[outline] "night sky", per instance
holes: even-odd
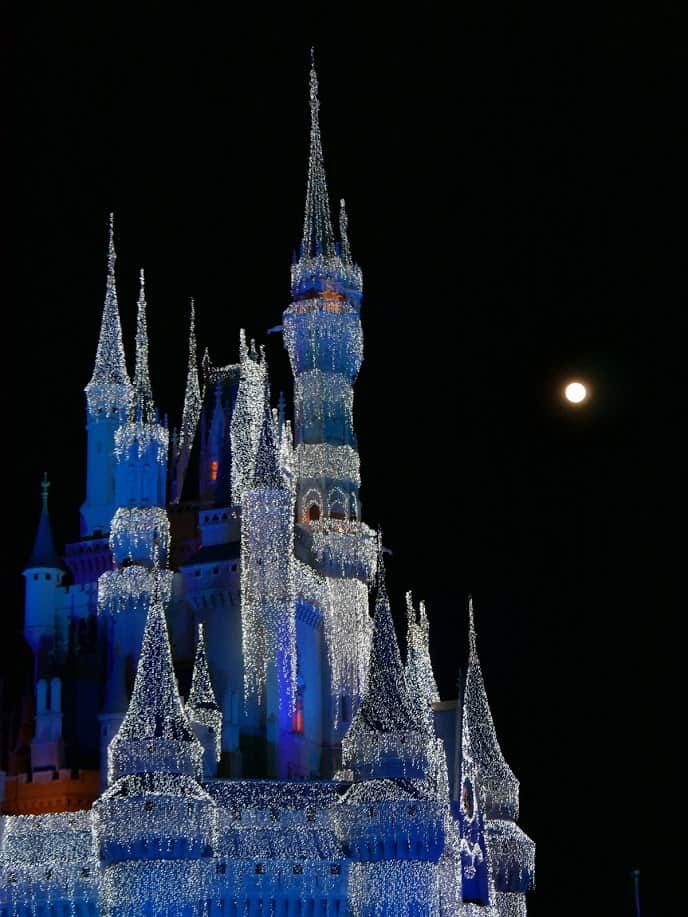
[[[178,424],[185,377],[189,295],[196,298],[199,342],[218,364],[237,361],[239,327],[266,343],[274,388],[291,393],[291,374],[279,335],[264,336],[289,302],[289,263],[301,236],[308,142],[308,50],[317,47],[324,153],[332,201],[346,197],[353,255],[363,269],[365,361],[356,388],[355,418],[362,462],[364,519],[383,528],[391,593],[399,623],[405,588],[427,600],[440,693],[453,698],[458,668],[466,663],[467,593],[474,593],[482,666],[504,754],[521,782],[522,826],[538,844],[538,889],[528,907],[534,917],[633,915],[630,869],[640,867],[644,909],[659,915],[663,895],[678,884],[671,834],[680,784],[672,720],[679,669],[671,662],[680,602],[668,584],[680,568],[667,533],[680,481],[675,440],[683,420],[679,382],[678,266],[685,263],[685,218],[674,198],[679,164],[681,31],[678,13],[668,4],[626,4],[616,17],[600,5],[480,12],[481,4],[460,4],[450,18],[426,4],[389,6],[387,18],[372,21],[337,3],[327,15],[291,5],[218,15],[149,2],[131,18],[116,4],[92,4],[89,13],[31,8],[10,38],[10,165],[3,170],[12,202],[4,215],[9,285],[5,285],[6,359],[5,391],[9,417],[3,432],[6,470],[6,620],[21,626],[22,580],[40,508],[39,479],[48,470],[54,531],[60,543],[76,539],[84,476],[84,387],[92,371],[104,292],[107,213],[115,210],[120,308],[131,368],[139,266],[146,268],[152,379],[157,403]],[[563,406],[560,387],[573,375],[593,386],[591,403],[576,410]]]

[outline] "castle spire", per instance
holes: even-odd
[[[278,450],[275,440],[275,427],[270,406],[269,387],[266,372],[265,387],[265,401],[263,418],[256,456],[253,486],[257,488],[276,489],[283,486]]]
[[[424,720],[432,727],[432,705],[440,700],[432,666],[429,649],[429,625],[424,602],[420,603],[418,615],[414,606],[411,592],[406,593],[407,618],[407,654],[406,675],[409,688],[417,702]]]
[[[217,703],[210,675],[205,645],[204,625],[199,622],[198,627],[195,659],[189,696],[185,707],[185,711],[190,722],[207,728],[210,732],[214,741],[214,756],[216,762],[220,760],[221,747],[222,713]]]
[[[190,299],[190,322],[188,360],[187,377],[182,419],[179,441],[179,454],[190,452],[197,428],[202,402],[197,360],[197,347],[195,327],[195,309],[194,298]]]
[[[130,386],[129,378],[127,373],[117,297],[115,273],[116,254],[114,240],[114,216],[111,212],[109,220],[109,238],[108,247],[106,291],[99,338],[93,375],[86,390],[89,395],[97,388],[104,386]]]
[[[322,254],[326,259],[335,255],[335,247],[320,131],[319,120],[319,111],[318,82],[313,49],[311,50],[310,91],[310,102],[311,118],[309,160],[301,257],[312,258]]]
[[[138,301],[136,340],[136,360],[134,382],[134,419],[151,425],[155,420],[155,411],[149,371],[148,350],[148,340],[146,314],[145,283],[144,270],[140,269],[140,289]]]
[[[201,764],[203,751],[191,728],[179,696],[173,665],[166,620],[156,571],[155,587],[150,601],[132,696],[124,719],[108,750],[110,782],[130,774],[161,773],[192,776],[200,779],[202,772]]]
[[[41,489],[42,509],[31,555],[26,569],[35,568],[45,568],[63,570],[63,565],[55,549],[48,511],[48,491],[51,484],[45,471],[41,483]]]
[[[339,227],[341,254],[342,259],[345,265],[350,268],[354,266],[348,236],[348,218],[344,198],[340,199],[339,222]]]
[[[468,753],[478,770],[480,781],[486,796],[486,813],[488,817],[517,817],[519,783],[503,756],[498,740],[484,684],[477,648],[474,608],[472,596],[469,596],[469,658],[465,685],[462,736],[464,754]]]
[[[396,759],[401,769],[400,776],[412,767],[423,769],[427,767],[427,751],[429,739],[425,722],[421,719],[418,707],[410,695],[401,659],[386,588],[381,538],[378,534],[378,560],[375,608],[368,675],[362,700],[342,745],[344,766],[353,768],[360,773],[377,774],[381,766],[386,776],[397,776],[389,770],[394,767],[391,759]]]

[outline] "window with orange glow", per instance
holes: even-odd
[[[299,689],[296,696],[295,707],[292,719],[292,731],[303,736],[304,726],[303,696],[301,689]]]
[[[219,461],[214,460],[210,462],[210,481],[213,482],[217,481],[218,475],[219,465]]]

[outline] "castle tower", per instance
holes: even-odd
[[[352,773],[353,784],[343,797],[335,815],[338,834],[353,862],[350,872],[349,897],[355,917],[436,917],[440,912],[435,866],[444,851],[448,800],[439,798],[432,778],[435,744],[417,704],[409,691],[400,656],[384,582],[384,567],[381,555],[378,560],[377,590],[369,670],[364,696],[342,745],[343,763]]]
[[[525,893],[533,884],[535,846],[529,837],[517,826],[519,799],[519,783],[503,757],[496,733],[488,701],[477,651],[473,604],[472,597],[469,601],[469,659],[465,685],[462,727],[462,752],[460,801],[463,832],[470,848],[476,852],[470,863],[464,863],[464,892],[470,900],[482,901],[486,893],[493,895],[499,917],[526,917]],[[490,878],[494,883],[494,890],[487,889],[488,877],[482,868],[477,844],[482,844],[483,831],[491,868]],[[467,882],[466,869],[472,874]]]
[[[150,604],[131,701],[123,721],[108,750],[108,773],[110,785],[93,806],[94,834],[102,869],[101,904],[104,911],[117,917],[162,914],[170,916],[195,913],[206,896],[216,832],[216,806],[201,786],[203,750],[186,716],[177,688],[163,606],[157,588]]]
[[[295,380],[294,421],[297,473],[297,520],[306,523],[327,519],[360,520],[359,494],[360,476],[357,446],[353,425],[353,387],[362,362],[362,333],[360,321],[362,282],[361,270],[351,261],[348,239],[336,241],[333,231],[320,134],[317,72],[313,64],[310,74],[311,134],[303,236],[299,259],[292,265],[291,278],[292,303],[283,315],[284,342],[289,354]]]
[[[285,486],[281,472],[267,380],[264,385],[262,420],[252,485],[244,489],[241,498],[242,521],[241,544],[242,629],[245,697],[261,703],[265,732],[268,775],[286,777],[291,731],[291,716],[294,710],[296,669],[295,605],[293,585],[293,522],[294,500],[292,491]]]
[[[45,677],[49,674],[45,668],[47,655],[54,649],[57,604],[59,599],[58,589],[65,574],[63,565],[55,550],[48,510],[48,491],[51,484],[44,472],[41,488],[42,507],[31,557],[23,573],[26,582],[24,635],[34,654],[36,677]]]
[[[359,495],[360,465],[353,422],[353,389],[364,356],[360,315],[362,283],[361,269],[352,261],[343,201],[338,240],[333,232],[320,132],[317,74],[313,63],[310,72],[310,149],[301,253],[291,268],[291,304],[283,314],[283,334],[294,377],[294,440],[293,467],[297,531],[295,545],[297,559],[309,565],[323,578],[320,603],[323,614],[323,638],[326,661],[324,703],[331,713],[325,719],[323,774],[336,770],[340,763],[340,742],[363,692],[370,642],[367,586],[375,572],[375,535],[362,521]]]
[[[136,669],[147,611],[155,583],[160,591],[162,600],[169,601],[173,573],[166,569],[169,553],[169,522],[165,508],[166,469],[169,433],[158,421],[152,393],[148,363],[148,342],[144,277],[141,270],[137,320],[135,380],[127,413],[114,435],[116,509],[110,527],[110,546],[115,567],[101,574],[98,581],[98,612],[107,631],[109,655],[105,705],[100,716],[101,774],[104,780],[104,762],[108,745],[126,710],[126,677]]]
[[[105,301],[93,375],[85,390],[87,398],[87,463],[86,498],[81,508],[81,537],[107,532],[115,509],[115,482],[114,435],[129,407],[131,399],[131,384],[127,373],[117,298],[115,274],[116,255],[114,241],[114,221],[111,213],[109,228],[108,262]]]
[[[221,752],[222,727],[223,715],[217,703],[210,676],[205,646],[204,628],[202,623],[198,623],[196,652],[189,696],[185,707],[185,711],[195,733],[204,750],[203,763],[204,776],[215,777]]]

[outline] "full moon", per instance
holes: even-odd
[[[588,393],[585,385],[579,382],[570,382],[565,389],[565,396],[568,401],[575,404],[583,402],[587,397]]]

